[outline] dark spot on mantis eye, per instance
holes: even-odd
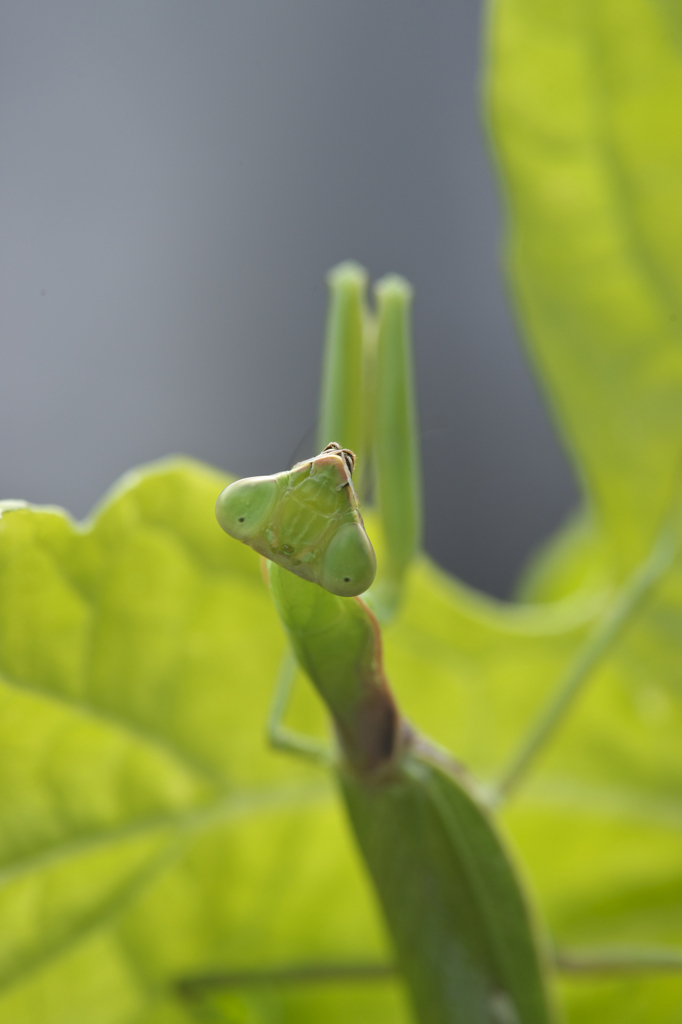
[[[350,582],[350,577],[344,577],[344,582]]]
[[[244,518],[246,517],[241,516],[243,517],[239,517],[238,520],[240,523],[244,522]]]

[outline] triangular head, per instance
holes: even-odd
[[[358,596],[369,588],[376,574],[376,559],[361,516],[352,480],[355,458],[353,453],[332,441],[317,457],[296,464],[291,470],[268,476],[244,478],[229,485],[219,496],[216,503],[216,516],[221,527],[230,535],[303,579],[316,583],[335,595],[346,597]]]

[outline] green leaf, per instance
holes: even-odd
[[[284,643],[254,554],[221,533],[211,510],[225,477],[195,463],[164,463],[126,478],[87,526],[78,528],[56,509],[7,511],[0,522],[0,907],[0,1021],[15,1024],[173,1024],[197,1019],[194,1004],[177,995],[177,981],[210,973],[323,963],[387,962],[389,957],[378,913],[335,795],[323,773],[266,748],[263,733],[271,684]],[[621,652],[594,680],[535,779],[506,817],[534,894],[559,941],[682,942],[682,823],[678,803],[682,714],[672,680],[638,673],[639,659],[661,658],[649,650],[652,624],[680,606],[681,594],[667,587]],[[416,725],[462,756],[484,779],[496,773],[586,631],[597,606],[583,597],[536,607],[508,607],[471,593],[424,560],[415,570],[404,617],[386,633],[386,665],[402,705]],[[408,1015],[398,985],[386,980],[243,988],[211,999],[230,1022],[380,1021],[406,1024]],[[299,684],[289,724],[319,735],[327,727],[309,686]],[[656,1023],[656,1000],[681,997],[681,982],[637,981]],[[630,983],[607,985],[612,1012],[631,1004]],[[574,981],[578,1001],[596,985]],[[603,983],[585,1011],[604,1005]]]
[[[682,145],[677,127],[682,96],[682,20],[677,6],[664,0],[582,0],[544,5],[537,0],[496,0],[490,24],[490,113],[509,211],[508,259],[531,354],[584,490],[587,508],[535,562],[523,586],[524,595],[551,599],[582,582],[588,587],[622,575],[644,556],[670,503],[682,451],[682,234],[678,228],[682,196]],[[682,762],[672,740],[680,721],[679,663],[682,632],[682,584],[678,565],[607,668],[595,677],[532,786],[510,818],[546,904],[552,929],[567,942],[680,945],[682,877],[679,867],[677,796],[682,778]],[[679,1013],[680,981],[660,976],[607,982],[574,981],[565,985],[572,1021],[669,1021]]]
[[[644,556],[670,498],[673,475],[679,467],[682,448],[682,240],[679,215],[682,199],[682,141],[678,128],[682,94],[682,19],[678,5],[662,0],[496,0],[490,28],[490,110],[509,210],[509,263],[533,361],[549,394],[553,411],[584,488],[595,524],[617,573]]]
[[[89,525],[79,528],[57,509],[5,511],[0,527],[0,1018],[14,1024],[194,1020],[172,986],[181,977],[231,966],[242,968],[323,959],[386,959],[384,942],[333,791],[324,775],[265,749],[264,730],[270,687],[284,643],[254,553],[224,537],[213,517],[213,503],[226,478],[196,464],[171,462],[125,478]],[[376,984],[367,1006],[397,1003],[390,985]],[[322,720],[309,694],[297,707],[309,728]]]

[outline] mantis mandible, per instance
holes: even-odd
[[[484,791],[455,760],[416,733],[398,710],[382,669],[380,625],[398,612],[409,567],[421,543],[421,492],[410,338],[411,287],[399,277],[386,278],[376,286],[377,316],[371,317],[365,307],[366,273],[355,264],[343,264],[331,273],[319,454],[278,475],[237,480],[219,495],[215,512],[224,530],[266,557],[273,597],[296,658],[330,711],[337,742],[334,753],[283,728],[281,721],[296,664],[290,657],[284,666],[270,724],[273,744],[322,762],[335,772],[354,834],[376,890],[416,1018],[421,1024],[549,1024],[557,1019],[551,992],[551,960],[491,811],[519,782],[595,666],[677,554],[679,533],[674,523],[665,523],[648,559],[639,567],[597,624],[495,791]],[[384,539],[385,559],[375,584],[376,560],[361,515],[354,485],[355,451],[364,487],[371,480]]]

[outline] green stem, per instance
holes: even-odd
[[[513,757],[490,799],[494,807],[507,798],[518,786],[561,722],[587,680],[598,664],[611,649],[650,591],[670,567],[679,549],[679,525],[667,520],[648,558],[637,569],[605,612],[560,681],[554,694],[524,741]]]
[[[582,976],[587,975],[618,975],[640,973],[682,972],[682,950],[664,949],[607,949],[581,952],[557,951],[554,958],[555,965],[560,972]]]
[[[396,967],[383,963],[330,963],[326,964],[300,964],[267,969],[241,970],[219,972],[182,979],[176,982],[175,987],[179,994],[186,998],[194,998],[209,992],[229,989],[304,984],[321,984],[339,982],[364,982],[381,981],[397,977]],[[580,952],[568,951],[557,951],[553,958],[555,966],[561,973],[579,975],[601,975],[672,972],[682,971],[682,950],[650,949],[606,949]]]
[[[325,983],[340,981],[379,981],[397,976],[393,965],[364,963],[332,963],[330,964],[306,964],[259,970],[242,970],[223,972],[183,979],[176,982],[176,990],[185,997],[193,997],[209,991],[232,988],[245,988],[278,985]]]

